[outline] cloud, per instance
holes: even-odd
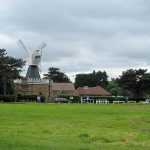
[[[53,1],[45,0],[12,0],[8,2],[3,0],[0,0],[1,9],[0,10],[0,39],[2,48],[6,48],[9,54],[17,57],[26,58],[26,53],[17,46],[16,41],[20,38],[23,40],[26,47],[32,51],[36,49],[44,40],[48,45],[43,52],[42,64],[44,65],[43,72],[46,72],[49,67],[53,66],[58,67],[69,75],[96,70],[106,70],[110,76],[117,76],[125,69],[142,67],[146,68],[150,68],[150,62],[149,58],[150,54],[149,48],[150,42],[150,12],[149,8],[150,4],[150,0],[74,0],[57,0]]]

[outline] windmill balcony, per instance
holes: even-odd
[[[49,82],[49,80],[47,79],[33,78],[27,78],[26,80],[18,79],[14,80],[14,83],[19,84],[25,83],[26,81],[26,84],[48,84]]]

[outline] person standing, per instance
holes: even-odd
[[[41,101],[41,100],[40,96],[37,96],[37,102],[40,103]]]

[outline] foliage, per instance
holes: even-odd
[[[109,103],[113,103],[113,101],[125,101],[128,99],[124,96],[90,96],[87,98],[95,100],[94,101],[95,104],[96,102],[96,100],[98,99],[101,100],[99,99],[104,100],[105,99],[109,101]],[[88,97],[84,96],[81,98],[85,99]]]
[[[136,101],[137,103],[141,101],[145,101],[147,99],[145,98],[138,98],[134,97],[130,97],[129,96],[128,101]]]
[[[15,102],[16,100],[16,99],[15,95],[0,95],[0,101],[7,102]]]
[[[70,81],[70,80],[67,75],[63,72],[60,71],[60,68],[57,68],[51,67],[48,69],[48,73],[43,75],[46,77],[44,78],[48,78],[49,80],[49,78],[54,82],[65,83],[69,83]]]
[[[14,78],[20,77],[19,73],[20,73],[23,66],[24,64],[25,66],[25,61],[23,61],[23,60],[19,58],[18,60],[18,58],[14,58],[10,56],[7,56],[7,53],[4,53],[7,51],[4,49],[0,49],[0,68],[1,72],[4,71],[5,73],[6,75],[7,73],[7,77],[15,79]]]
[[[112,81],[109,81],[107,89],[111,94],[115,96],[120,95],[121,95],[120,92],[121,94],[121,89],[118,85],[116,81],[115,83],[115,80],[110,80]]]
[[[112,96],[114,97],[110,96],[88,96],[89,99],[93,99],[95,104],[96,102],[96,100],[99,99],[106,99],[110,102],[108,103],[113,103],[113,101],[127,101],[127,97],[123,96]],[[76,103],[80,103],[81,102],[81,96],[77,95],[65,94],[60,94],[57,96],[61,98],[65,98],[69,100],[71,101],[69,102]],[[85,99],[88,97],[84,96],[82,98]]]
[[[70,94],[60,94],[57,96],[61,98],[65,98],[69,100],[71,101],[69,102],[76,103],[80,103],[80,99],[82,98],[78,95]]]
[[[108,83],[108,77],[106,72],[104,70],[103,72],[99,71],[97,72],[93,71],[92,73],[86,74],[77,74],[75,78],[75,86],[76,88],[81,87],[88,86],[90,87],[101,86],[105,88],[107,87]]]
[[[17,101],[21,100],[29,102],[31,102],[35,101],[33,102],[37,101],[37,96],[40,96],[41,100],[41,102],[45,102],[45,97],[42,95],[24,95],[20,93],[18,93],[17,96]]]
[[[122,89],[118,84],[116,80],[117,79],[113,79],[110,81],[109,82],[107,89],[113,96],[126,96],[133,97],[132,91],[131,93],[128,89]]]
[[[120,87],[124,88],[123,89],[131,91],[133,94],[134,92],[134,96],[140,98],[143,96],[143,93],[147,93],[150,89],[150,74],[149,72],[148,74],[146,69],[133,70],[135,69],[130,69],[128,70],[123,72],[121,76],[117,79],[117,81]]]
[[[0,94],[12,94],[14,92],[13,87],[14,89],[13,83],[13,79],[20,77],[20,73],[23,66],[24,64],[25,66],[25,61],[24,61],[21,59],[14,58],[10,56],[7,56],[6,50],[4,49],[0,49]]]

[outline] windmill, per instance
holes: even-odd
[[[18,45],[25,50],[28,56],[27,60],[28,70],[26,74],[26,78],[29,78],[40,79],[41,65],[42,50],[48,45],[44,42],[35,50],[33,51],[29,51],[25,46],[21,40],[20,38],[18,41]]]

